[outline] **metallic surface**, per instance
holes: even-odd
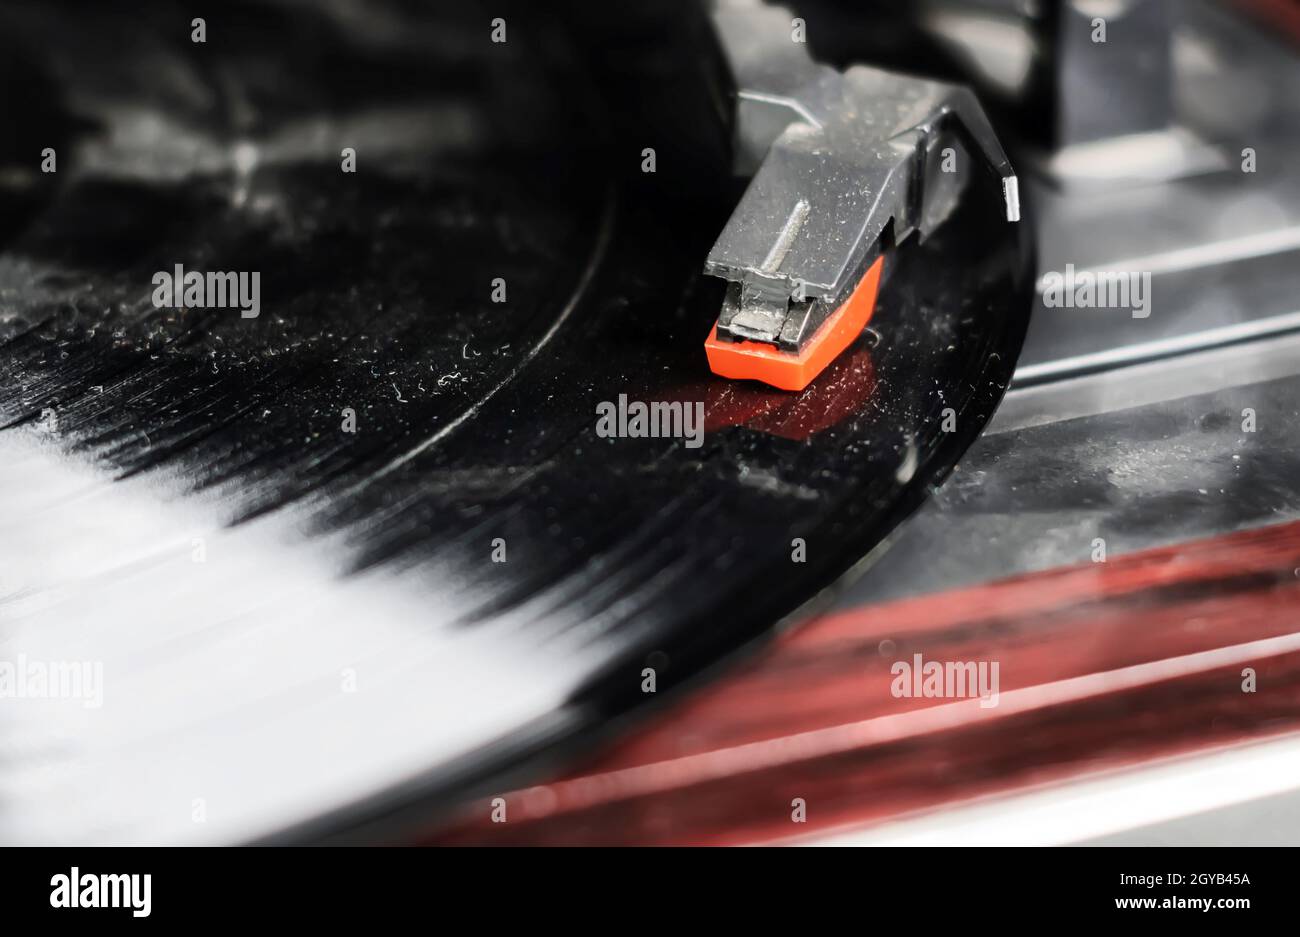
[[[704,272],[730,281],[717,327],[720,339],[767,342],[792,353],[800,350],[832,312],[841,305],[878,254],[918,230],[923,240],[948,216],[972,178],[996,178],[1004,198],[1006,221],[1019,220],[1019,205],[1014,173],[978,102],[968,90],[857,65],[842,73],[811,60],[801,39],[793,38],[790,11],[755,3],[724,5],[715,18],[737,86],[737,168],[759,167],[708,255]],[[996,214],[987,221],[991,230],[1003,222]]]

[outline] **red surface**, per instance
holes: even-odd
[[[433,838],[439,843],[753,843],[896,818],[904,814],[1179,753],[1300,729],[1300,523],[1291,523],[862,609],[818,620],[776,642],[729,676],[675,706],[570,777],[507,794],[508,823],[491,824],[487,802],[472,805],[457,824]],[[998,661],[1001,697],[996,708],[981,708],[977,700],[899,699],[890,693],[892,663],[919,653],[927,660]],[[792,825],[790,802],[797,796],[808,802],[808,823]],[[1243,694],[1241,670],[1248,665],[1258,672],[1258,692]]]
[[[1284,32],[1289,40],[1300,45],[1300,4],[1295,0],[1235,0],[1236,6],[1253,15],[1267,28]]]
[[[884,258],[880,256],[870,267],[847,300],[826,320],[798,354],[783,352],[768,344],[757,342],[732,342],[718,339],[716,324],[704,344],[711,370],[716,374],[731,379],[753,379],[785,390],[802,391],[862,333],[874,310]]]

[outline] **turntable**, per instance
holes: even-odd
[[[654,2],[619,11],[597,4],[238,1],[202,17],[163,0],[127,5],[15,0],[0,10],[4,87],[0,110],[0,659],[102,672],[101,706],[67,685],[0,705],[0,838],[9,843],[708,843],[979,840],[986,808],[1033,814],[1022,798],[1147,770],[1189,758],[1188,777],[1243,745],[1242,769],[1288,756],[1299,501],[1294,291],[1296,39],[1270,4],[1136,2],[1098,13],[1087,4]],[[1151,311],[1047,304],[1049,273],[1147,273]],[[1061,842],[1115,835],[1225,806],[1201,801],[1116,824],[1003,825]],[[926,665],[1000,679],[997,695],[925,693]],[[917,692],[891,693],[896,663],[915,664]],[[1241,668],[1270,674],[1242,708]],[[1099,15],[1113,44],[1095,56],[1088,26]],[[1243,784],[1237,802],[1289,793]],[[1259,172],[1239,170],[1247,141]]]

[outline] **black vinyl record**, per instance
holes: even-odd
[[[991,415],[1009,380],[1026,327],[1032,287],[1026,225],[995,224],[999,194],[976,191],[932,238],[898,248],[868,332],[802,394],[711,376],[702,346],[723,294],[699,269],[740,190],[726,171],[726,83],[711,54],[707,20],[682,6],[616,20],[501,5],[222,3],[196,42],[192,11],[162,2],[125,5],[47,1],[6,4],[0,200],[0,658],[22,664],[29,700],[0,709],[0,839],[11,842],[220,842],[392,834],[412,809],[427,816],[593,740],[614,719],[664,695],[803,609],[866,557],[951,469]],[[158,274],[186,271],[257,272],[237,303],[205,308],[155,304]],[[603,435],[599,414],[657,401],[704,414],[699,434],[659,438]],[[40,696],[31,681],[61,665],[81,675],[80,693]],[[656,172],[643,172],[644,148],[656,149]]]

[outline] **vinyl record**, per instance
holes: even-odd
[[[577,749],[794,615],[863,561],[948,473],[997,407],[1024,336],[1032,288],[1026,226],[988,225],[1000,207],[978,191],[926,243],[901,246],[868,332],[804,392],[793,394],[711,376],[701,346],[721,303],[722,284],[701,276],[702,261],[740,191],[726,172],[725,80],[710,57],[704,20],[565,17],[497,4],[330,3],[223,3],[195,42],[192,11],[168,4],[43,2],[5,5],[0,257],[0,660],[12,662],[18,705],[0,706],[0,838],[8,842],[236,842],[391,834],[411,810],[427,816]],[[191,272],[232,272],[224,304],[188,303],[158,293]],[[637,413],[677,414],[676,435],[638,435]],[[657,152],[656,172],[643,172],[645,147]]]

